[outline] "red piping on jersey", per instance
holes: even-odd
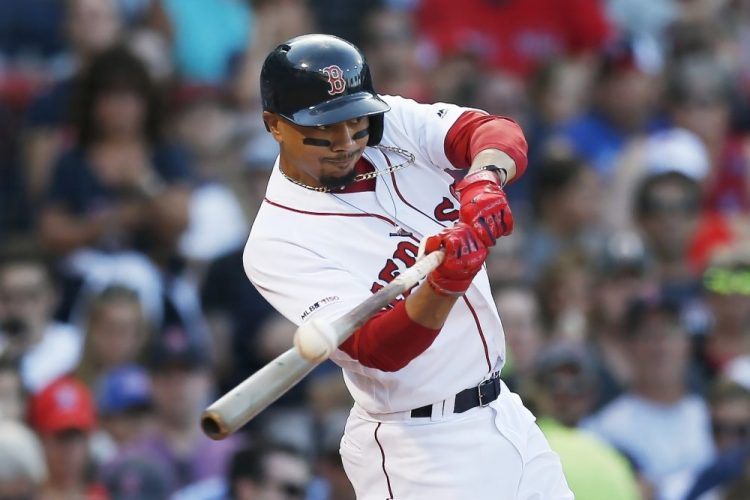
[[[385,465],[385,455],[384,450],[378,438],[378,431],[382,423],[378,423],[375,429],[374,433],[374,437],[377,444],[380,450],[382,459],[381,466],[386,479],[387,486],[389,495],[389,500],[395,499],[394,498],[390,481]]]
[[[392,226],[397,227],[396,223],[386,217],[379,214],[365,213],[341,213],[319,212],[306,211],[286,206],[272,201],[264,197],[264,201],[279,208],[306,215],[323,216],[332,216],[355,217],[375,217],[391,224]]]
[[[516,167],[516,174],[511,181],[520,177],[526,170],[528,146],[521,129],[517,123],[510,119],[486,114],[475,111],[465,111],[451,127],[447,133],[444,142],[444,149],[446,156],[454,167],[464,169],[470,167],[474,157],[481,151],[487,149],[499,149],[507,154],[514,160]]]
[[[477,314],[464,294],[463,298],[472,314],[483,345],[485,356],[488,366],[488,370],[492,369],[489,357],[488,347]],[[403,196],[398,188],[395,176],[393,172],[391,172],[392,181],[398,197],[407,205],[413,209],[441,225],[440,223],[409,203]],[[391,165],[389,160],[385,154],[383,153],[389,166]]]
[[[490,361],[487,343],[477,315],[473,307],[466,296],[464,294],[463,299],[466,304],[471,312],[477,327],[480,337],[481,338],[488,367],[488,371],[492,371],[492,366]]]
[[[396,180],[395,172],[391,171],[390,175],[396,192],[399,198],[408,206],[414,210],[420,213],[431,220],[444,227],[445,226],[435,219],[414,206],[407,201],[401,193],[398,187]],[[381,153],[382,153],[389,167],[391,166],[391,162],[385,153],[381,149]]]
[[[339,348],[364,366],[388,372],[398,371],[426,350],[434,341],[441,330],[426,327],[412,320],[406,312],[405,301],[400,301],[392,309],[378,312],[351,335]],[[374,217],[396,226],[395,222],[381,215],[368,213],[358,214],[311,212],[288,207],[266,199],[263,200],[274,206],[294,212],[309,215],[327,216]]]

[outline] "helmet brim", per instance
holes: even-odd
[[[316,126],[329,125],[361,117],[385,113],[390,110],[390,106],[376,95],[364,91],[332,99],[314,106],[300,110],[290,115],[281,114],[287,119],[300,126]]]

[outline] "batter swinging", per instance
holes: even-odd
[[[511,120],[445,103],[426,105],[402,98],[376,95],[368,68],[359,49],[344,40],[328,35],[305,35],[282,44],[269,54],[260,73],[265,125],[280,145],[280,153],[245,249],[244,262],[249,279],[275,308],[298,325],[313,318],[333,320],[353,308],[415,262],[421,246],[424,253],[444,248],[445,261],[403,299],[374,316],[331,356],[343,368],[344,378],[355,400],[341,444],[342,461],[359,499],[573,499],[558,460],[518,396],[510,392],[499,377],[505,355],[503,331],[483,265],[489,248],[513,229],[513,219],[502,187],[522,174],[526,164],[526,143],[520,128]]]

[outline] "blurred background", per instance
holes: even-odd
[[[522,125],[530,144],[528,172],[508,189],[517,229],[494,249],[487,263],[509,346],[504,378],[535,412],[579,499],[750,499],[750,0],[72,0],[1,0],[0,5],[0,499],[354,499],[337,451],[351,402],[338,368],[326,363],[240,433],[221,443],[203,437],[197,421],[205,405],[291,346],[294,327],[266,304],[244,276],[240,254],[278,150],[261,121],[258,79],[263,58],[276,44],[299,34],[325,31],[359,44],[370,62],[377,90],[426,102],[447,101],[512,117]]]

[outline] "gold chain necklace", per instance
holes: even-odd
[[[378,145],[374,148],[399,154],[406,157],[406,161],[399,164],[389,166],[385,169],[359,174],[353,178],[353,182],[368,180],[387,173],[394,172],[411,165],[415,162],[415,155],[407,150],[398,147]],[[290,177],[279,169],[283,177],[293,183],[306,189],[318,192],[329,192],[334,191],[330,188],[324,187],[316,187],[310,186]],[[338,189],[344,189],[344,186]]]

